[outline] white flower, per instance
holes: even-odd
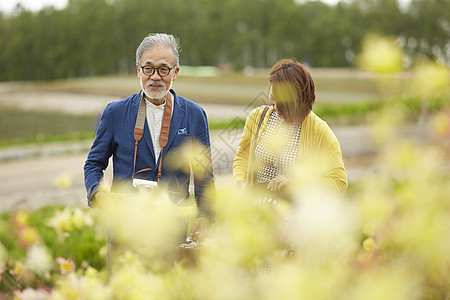
[[[41,300],[48,299],[49,297],[49,295],[47,291],[38,289],[39,290],[35,290],[30,288],[27,288],[22,291],[15,292],[15,298],[13,299],[28,300]]]
[[[31,249],[27,252],[26,265],[29,269],[40,275],[44,274],[52,268],[53,264],[53,259],[50,252],[45,245],[33,245]]]
[[[305,247],[318,246],[324,250],[333,247],[341,247],[347,245],[353,241],[357,230],[358,218],[354,207],[336,195],[327,193],[321,189],[304,189],[301,193],[297,194],[298,198],[291,215],[288,224],[292,235],[292,239],[301,247]]]
[[[64,210],[55,212],[55,214],[47,223],[48,226],[53,227],[56,231],[60,232],[61,231],[67,232],[72,230],[73,226],[71,219],[72,212],[71,211],[67,206]]]

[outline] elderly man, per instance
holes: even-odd
[[[189,184],[191,176],[189,169],[193,171],[195,197],[197,204],[197,218],[193,224],[191,232],[199,233],[196,237],[209,227],[214,218],[211,202],[207,195],[214,194],[214,178],[211,164],[204,164],[203,170],[195,172],[195,168],[189,167],[190,161],[183,161],[184,167],[174,168],[169,158],[176,156],[181,145],[199,142],[205,146],[201,154],[207,158],[205,161],[210,161],[210,141],[207,117],[205,111],[194,102],[176,94],[171,87],[179,72],[179,43],[172,35],[158,33],[147,35],[136,50],[136,69],[142,90],[124,99],[108,104],[102,114],[96,136],[84,166],[85,183],[90,207],[101,198],[107,199],[104,192],[99,190],[99,184],[108,165],[109,158],[113,156],[113,186],[119,183],[145,182],[157,185],[164,182],[170,182],[169,193],[172,197],[189,198]]]

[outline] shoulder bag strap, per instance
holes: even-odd
[[[257,142],[259,132],[261,125],[268,110],[270,106],[266,106],[263,111],[260,117],[256,132],[254,137],[253,148],[252,146],[250,166],[248,174],[247,184],[250,184],[251,177],[252,171],[254,154]]]

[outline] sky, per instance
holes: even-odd
[[[69,0],[0,0],[0,10],[6,13],[10,13],[19,2],[26,8],[33,11],[39,11],[43,6],[53,5],[55,8],[60,9],[64,8],[67,4]],[[335,4],[341,0],[321,0],[329,4]],[[410,2],[410,0],[398,0],[403,5]]]

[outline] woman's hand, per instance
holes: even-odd
[[[280,191],[286,184],[287,186],[288,181],[287,177],[283,175],[280,175],[274,178],[268,183],[267,188],[268,189],[272,191]]]

